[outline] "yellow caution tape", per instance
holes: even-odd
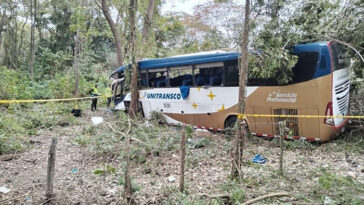
[[[331,116],[321,115],[283,115],[265,114],[238,114],[238,118],[241,119],[248,117],[274,117],[291,118],[334,118],[351,119],[364,119],[364,116],[349,116],[335,115]]]
[[[82,100],[98,98],[100,97],[84,97],[82,98],[72,98],[56,99],[42,99],[26,100],[0,100],[0,104],[4,104],[17,103],[27,103],[44,102],[54,102],[69,101]]]
[[[240,119],[243,119],[247,117],[272,117],[293,118],[333,118],[352,119],[364,119],[364,116],[347,116],[335,115],[331,116],[321,115],[284,115],[264,114],[239,114],[236,116]],[[52,102],[71,101],[80,100],[93,99],[103,97],[101,98],[105,98],[108,96],[97,96],[95,97],[90,97],[74,98],[54,99],[47,99],[27,100],[0,100],[0,104],[21,103],[26,103],[45,102]]]

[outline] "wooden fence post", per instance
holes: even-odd
[[[55,171],[55,167],[56,151],[57,140],[56,138],[52,138],[51,146],[50,146],[48,158],[47,174],[47,178],[46,195],[47,201],[51,201],[52,199],[55,195],[53,192],[53,184]]]
[[[185,147],[186,141],[186,136],[185,129],[183,126],[183,129],[181,131],[180,150],[180,171],[179,184],[179,188],[180,192],[183,192],[184,190],[184,172],[185,162],[186,146]]]
[[[284,129],[286,125],[286,121],[280,121],[279,123],[280,139],[280,172],[283,176],[283,155],[284,137],[285,133]]]

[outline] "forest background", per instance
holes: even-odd
[[[130,40],[131,36],[129,1],[89,0],[3,0],[0,4],[0,99],[29,99],[66,98],[76,96],[86,96],[95,82],[99,83],[102,89],[107,86],[107,79],[112,71],[121,65],[126,65],[132,61]],[[265,78],[276,78],[282,83],[290,81],[291,69],[296,60],[289,54],[289,50],[295,44],[314,41],[336,39],[356,49],[356,52],[351,49],[353,62],[353,78],[362,78],[364,67],[359,55],[364,49],[364,0],[320,0],[316,1],[308,0],[258,0],[252,2],[252,12],[250,16],[250,48],[264,51],[264,58],[257,56],[250,56],[249,74]],[[142,49],[141,58],[156,58],[188,53],[219,49],[232,50],[239,50],[244,17],[243,4],[233,0],[220,0],[208,1],[194,7],[192,14],[181,12],[160,12],[166,1],[156,0],[153,5],[151,27],[148,32],[148,40],[142,42],[142,34],[149,1],[143,0],[136,5],[136,40],[137,51]],[[120,50],[118,54],[115,38],[103,11],[104,2],[118,33]]]

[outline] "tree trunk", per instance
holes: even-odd
[[[47,176],[46,193],[46,197],[49,202],[54,196],[53,188],[55,171],[56,150],[57,142],[57,138],[52,138],[51,145],[49,151],[48,157]]]
[[[250,6],[250,1],[246,0],[245,7],[245,17],[243,34],[242,45],[241,43],[242,51],[242,56],[240,64],[239,88],[239,92],[238,113],[241,114],[245,114],[245,96],[247,76],[248,58],[248,48],[249,28]],[[244,117],[239,116],[237,120],[237,128],[235,132],[235,139],[233,145],[231,155],[232,153],[232,161],[231,176],[235,178],[238,177],[241,170],[242,164],[242,158],[245,140],[245,137],[247,133],[246,125],[245,127],[244,122]]]
[[[136,36],[136,26],[135,15],[137,8],[137,0],[130,0],[129,10],[130,26],[130,38],[131,56],[132,68],[131,83],[130,87],[131,91],[131,101],[130,105],[129,114],[132,118],[137,116],[138,104],[138,89],[137,85],[138,73],[138,66],[136,60],[136,49],[137,45]]]
[[[149,0],[147,11],[144,21],[141,40],[140,49],[138,49],[136,58],[134,55],[136,46],[135,31],[135,15],[137,0],[134,0],[136,5],[132,5],[133,0],[132,0],[131,1],[130,8],[129,10],[130,14],[130,18],[131,42],[135,43],[131,43],[132,57],[134,59],[132,68],[132,76],[130,84],[131,92],[131,93],[130,116],[134,117],[137,115],[138,105],[138,87],[137,83],[138,75],[138,68],[137,61],[139,61],[142,57],[145,51],[146,46],[145,45],[148,41],[148,37],[149,32],[152,22],[154,12],[155,4],[155,0]],[[133,8],[132,6],[136,7],[134,13],[132,13],[131,8]]]
[[[279,171],[280,169],[280,174],[282,175],[284,174],[283,169],[283,164],[284,146],[283,148],[284,144],[284,137],[286,134],[285,130],[286,126],[286,121],[282,121],[278,122],[279,126],[280,138],[280,158],[279,160],[280,164]]]
[[[81,47],[81,43],[79,34],[79,30],[77,30],[75,38],[75,42],[74,59],[74,65],[73,63],[75,75],[75,82],[74,95],[75,97],[79,97],[79,65],[80,57]]]
[[[141,45],[144,49],[145,48],[144,43],[148,42],[148,36],[150,28],[152,24],[153,14],[154,14],[155,0],[149,0],[146,16],[145,16],[143,28],[142,33],[142,41],[143,41]],[[143,49],[142,49],[143,51],[145,50]]]
[[[126,165],[124,177],[125,184],[124,185],[124,194],[127,200],[127,204],[131,204],[133,203],[132,196],[132,185],[130,175],[130,136],[129,133],[126,137],[125,147],[126,157]]]
[[[30,43],[29,65],[28,63],[29,72],[32,79],[33,77],[33,66],[35,49],[34,46],[34,40],[35,16],[35,11],[33,11],[33,7],[36,8],[36,0],[34,0],[34,5],[32,0],[30,2],[30,8],[31,22],[31,26]]]
[[[34,11],[34,16],[36,25],[38,32],[39,37],[39,41],[40,43],[43,39],[43,34],[41,25],[37,16],[37,14],[39,7],[39,2],[38,2],[35,0]]]
[[[179,190],[180,192],[184,192],[184,182],[185,164],[186,146],[186,134],[184,126],[183,129],[181,131],[180,149],[180,167],[179,186]]]
[[[116,27],[109,12],[109,8],[106,2],[106,0],[101,0],[102,10],[105,17],[109,25],[114,37],[115,41],[117,54],[117,58],[118,66],[122,66],[123,64],[123,56],[121,44],[121,40],[119,32]]]

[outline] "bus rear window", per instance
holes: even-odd
[[[335,43],[330,46],[331,47],[334,70],[338,70],[349,67],[350,65],[350,59],[348,54],[348,50],[342,45],[337,43]]]
[[[319,53],[317,52],[302,52],[294,55],[298,55],[298,61],[294,67],[292,69],[293,75],[292,80],[292,84],[294,83],[298,83],[310,80],[314,77],[316,69],[318,62]]]

